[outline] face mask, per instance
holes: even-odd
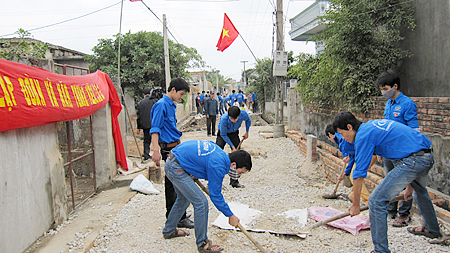
[[[383,94],[384,98],[388,99],[392,98],[395,94],[396,90],[393,88],[389,89],[391,90],[386,91],[382,91],[382,96]]]

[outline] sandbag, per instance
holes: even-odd
[[[160,192],[154,188],[154,187],[151,181],[149,181],[146,177],[141,174],[140,174],[132,181],[130,185],[130,189],[146,194],[160,194]]]

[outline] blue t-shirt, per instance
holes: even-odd
[[[353,178],[366,177],[367,175],[367,171],[369,167],[374,153],[385,158],[393,160],[398,160],[407,157],[413,153],[417,152],[423,149],[431,149],[431,142],[426,136],[415,130],[403,124],[390,120],[382,119],[380,120],[372,120],[365,123],[361,124],[356,134],[354,143],[356,154],[355,160],[356,164],[356,167],[353,173]]]
[[[414,129],[419,128],[417,117],[417,110],[415,102],[411,100],[411,99],[400,92],[400,94],[395,98],[393,102],[390,98],[386,103],[384,114],[384,118],[398,122],[408,126]]]
[[[159,133],[159,142],[170,143],[178,141],[183,134],[179,131],[178,131],[176,126],[177,122],[176,115],[176,106],[174,102],[167,95],[163,95],[163,98],[153,105],[151,112],[151,124],[150,134],[155,133]]]
[[[233,93],[229,95],[230,99],[231,106],[232,105],[236,102],[237,97],[235,96],[238,96],[234,93]]]
[[[241,126],[242,122],[245,121],[246,132],[247,131],[248,132],[251,125],[251,119],[247,112],[245,110],[241,109],[240,108],[241,112],[237,121],[234,123],[231,121],[228,115],[228,112],[222,115],[219,122],[218,126],[219,132],[220,130],[220,135],[227,144],[231,147],[233,147],[233,144],[227,135],[229,133],[235,132],[238,131]]]
[[[341,134],[340,134],[336,132],[335,135],[335,142],[338,143],[339,147],[339,149],[341,152],[343,157],[345,157],[349,156],[349,161],[344,172],[345,174],[349,175],[354,164],[355,158],[355,149],[353,144],[348,142],[344,139],[342,138]]]
[[[255,102],[256,102],[256,95],[253,91],[252,96],[252,101]]]
[[[200,98],[200,100],[202,103],[205,96],[205,94],[203,93],[199,96]]]
[[[237,101],[240,102],[240,103],[245,101],[244,96],[242,93],[238,93],[236,96]]]
[[[218,97],[219,103],[223,103],[224,100],[220,94]]]
[[[218,210],[222,212],[227,218],[233,215],[221,192],[223,180],[224,176],[229,173],[231,163],[228,154],[213,142],[206,140],[192,140],[181,143],[172,150],[180,165],[186,172],[197,178],[208,180],[209,195],[211,200]]]

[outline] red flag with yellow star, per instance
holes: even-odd
[[[224,23],[222,31],[218,42],[216,46],[218,51],[223,51],[230,46],[239,34],[239,33],[232,23],[228,17],[226,13],[224,13]]]

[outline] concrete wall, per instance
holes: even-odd
[[[95,157],[96,177],[97,188],[103,188],[107,187],[111,184],[113,176],[117,174],[117,169],[115,153],[115,149],[114,142],[112,134],[111,111],[110,104],[98,110],[93,116],[93,137]]]
[[[177,121],[178,123],[183,121],[184,120],[188,117],[189,117],[191,113],[195,111],[196,113],[196,108],[193,108],[196,106],[193,106],[193,101],[192,96],[196,97],[196,93],[190,92],[188,95],[186,106],[185,106],[181,103],[176,103],[177,106],[176,111],[176,115]]]
[[[0,252],[22,252],[54,224],[59,224],[67,218],[68,212],[66,202],[63,162],[59,151],[56,124],[49,124],[42,126],[13,130],[0,133],[0,171],[1,175],[0,180],[0,223],[2,228],[0,232]]]
[[[407,96],[438,97],[446,97],[450,96],[450,16],[450,1],[446,0],[437,0],[431,1],[413,0],[411,4],[415,9],[416,28],[412,31],[404,31],[402,35],[406,38],[401,44],[402,47],[411,51],[413,55],[410,59],[405,59],[400,70],[401,85],[401,89]]]

